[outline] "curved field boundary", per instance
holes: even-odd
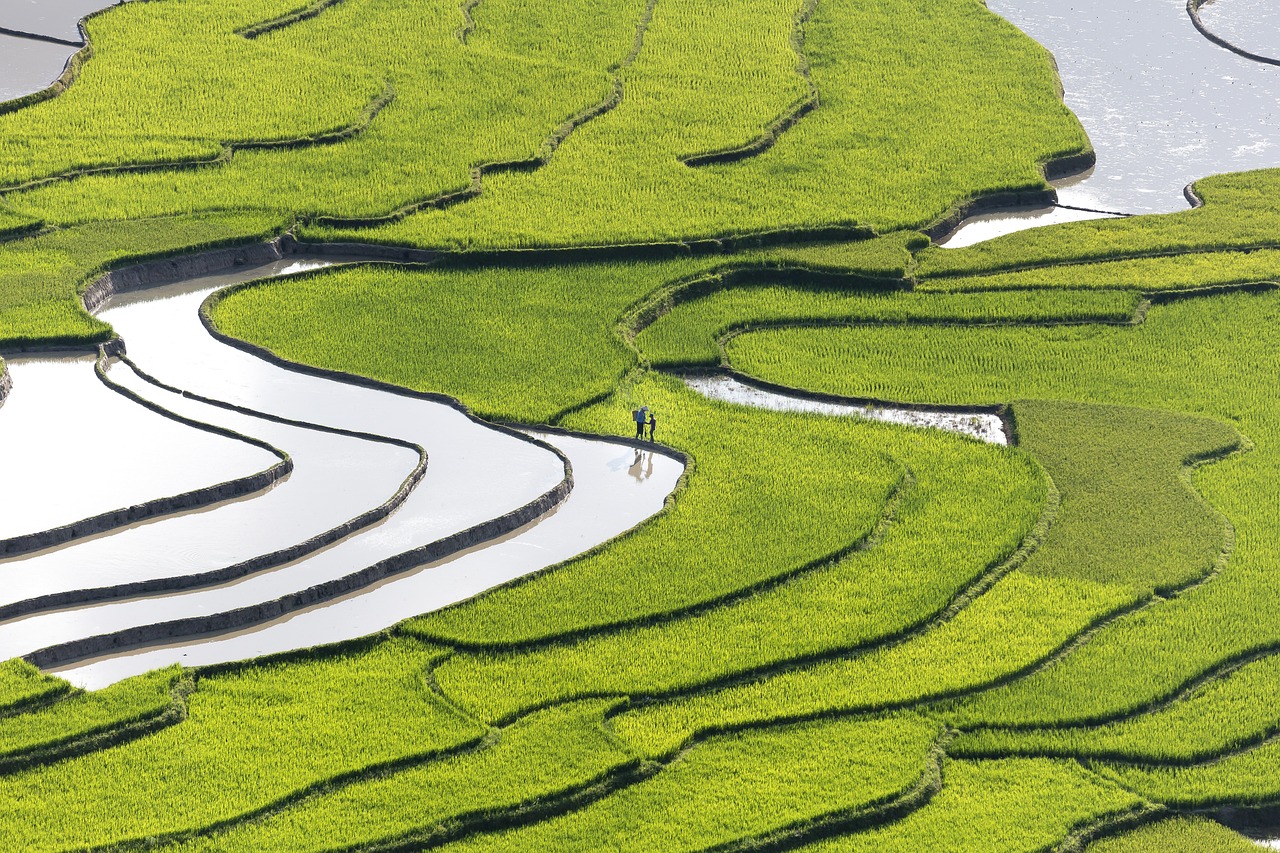
[[[1203,20],[1199,11],[1207,0],[1187,0],[1186,7],[1187,12],[1194,26],[1207,40],[1244,58],[1260,63],[1273,66],[1280,66],[1280,60],[1250,51],[1215,33]]]
[[[82,39],[81,45],[69,44],[81,48],[69,57],[60,76],[49,86],[42,90],[8,101],[0,103],[0,115],[16,111],[55,97],[65,91],[78,77],[83,64],[93,56],[93,49],[87,34],[86,23],[93,18],[109,11],[109,7],[89,14],[80,20],[77,25]]]
[[[302,608],[332,600],[425,564],[435,562],[510,533],[540,518],[557,507],[568,497],[573,485],[571,467],[565,457],[549,445],[529,439],[558,454],[564,462],[567,476],[552,489],[522,507],[431,543],[382,560],[353,573],[279,598],[218,613],[135,627],[46,647],[23,656],[31,664],[44,668],[165,641],[241,629],[274,619]]]
[[[463,813],[438,824],[360,845],[358,849],[372,853],[406,853],[435,848],[471,835],[519,828],[581,809],[630,786],[653,778],[681,759],[696,744],[707,738],[699,738],[662,759],[645,761],[637,757],[620,763],[597,777],[554,793],[504,807]],[[923,771],[913,784],[870,805],[808,819],[760,836],[752,836],[704,849],[701,853],[738,853],[789,850],[825,838],[881,826],[900,819],[928,802],[942,787],[942,769],[949,733],[943,730],[928,753]],[[209,836],[282,813],[311,799],[365,782],[374,781],[446,758],[482,751],[495,745],[509,726],[493,726],[486,737],[434,755],[417,756],[326,780],[258,810],[209,826],[157,838],[167,844]],[[151,849],[137,842],[127,842],[109,849]],[[430,689],[447,704],[453,705],[430,682]]]
[[[177,512],[198,508],[241,497],[265,489],[289,474],[293,468],[293,462],[287,453],[261,440],[230,430],[182,417],[142,399],[111,382],[105,377],[105,360],[109,357],[106,345],[99,347],[100,355],[94,369],[99,378],[110,388],[153,411],[187,426],[257,447],[277,457],[281,461],[262,472],[173,496],[160,498],[122,509],[115,510],[45,531],[0,540],[0,557],[8,557],[62,545],[79,538],[94,536],[119,527]],[[0,620],[23,614],[9,612],[15,605],[0,606]]]
[[[805,28],[821,0],[808,0],[797,14],[791,40],[791,45],[798,58],[796,70],[809,87],[809,93],[798,100],[781,115],[767,126],[762,134],[744,145],[679,158],[686,166],[695,167],[736,162],[764,153],[776,144],[780,136],[820,105],[819,91],[811,76],[811,66],[805,52]]]
[[[107,166],[78,169],[0,188],[0,198],[61,182],[96,176],[198,168],[229,163],[237,150],[280,150],[301,149],[344,142],[362,133],[385,107],[395,99],[395,91],[390,82],[385,82],[383,91],[369,102],[360,116],[349,124],[313,136],[261,141],[248,140],[222,144],[219,153],[213,157]],[[73,70],[70,62],[64,76],[50,88],[26,97],[43,101],[56,96],[68,87],[81,66],[76,64],[71,78],[64,85],[60,82]],[[0,115],[32,104],[23,99],[0,104]],[[90,48],[86,48],[72,57],[73,61]]]
[[[1052,665],[1088,642],[1099,632],[1120,619],[1181,595],[1210,581],[1220,574],[1234,549],[1234,529],[1224,517],[1226,538],[1217,562],[1210,572],[1175,589],[1134,602],[1103,614],[1041,658],[983,683],[903,700],[871,705],[829,708],[731,724],[715,724],[695,733],[691,741],[718,734],[749,730],[772,725],[913,709],[955,699],[1014,682]],[[1015,554],[960,592],[948,608],[935,617],[890,640],[854,650],[827,650],[817,654],[792,659],[668,693],[632,695],[630,705],[609,711],[605,717],[611,718],[639,705],[684,698],[735,686],[823,662],[848,658],[851,651],[859,654],[897,646],[918,638],[952,620],[997,581],[1026,561],[1043,540],[1056,517],[1060,501],[1059,491],[1045,472],[1051,489],[1044,513]],[[1243,445],[1223,452],[1189,460],[1183,470],[1185,477],[1196,467],[1221,461],[1251,448]],[[515,720],[529,712],[521,711],[510,718]]]
[[[87,313],[94,314],[113,296],[122,293],[137,291],[190,278],[222,272],[239,266],[264,264],[283,259],[291,246],[290,238],[283,236],[264,242],[215,248],[155,258],[133,259],[124,266],[105,272],[85,286],[81,294],[81,303]]]
[[[428,462],[426,451],[419,445],[399,439],[287,419],[236,406],[191,393],[156,380],[125,357],[119,357],[141,378],[155,386],[205,404],[274,422],[346,437],[402,447],[418,454],[418,462],[393,495],[384,502],[332,528],[293,545],[218,569],[166,578],[158,578],[95,588],[68,590],[36,597],[0,607],[0,620],[28,616],[39,611],[157,593],[184,591],[225,583],[294,561],[331,545],[386,518],[403,504],[425,475]],[[201,428],[201,423],[174,414],[108,379],[103,371],[98,374],[105,384],[137,403],[181,422]]]
[[[1050,187],[1046,189],[1029,189],[1002,191],[978,196],[960,204],[947,214],[919,230],[936,242],[955,231],[969,218],[977,214],[1018,210],[1033,207],[1056,206],[1058,201],[1056,190]],[[1096,153],[1090,149],[1079,153],[1052,158],[1040,166],[1045,182],[1061,179],[1082,173],[1096,165]]]
[[[901,466],[902,473],[889,495],[876,525],[864,536],[836,550],[787,571],[717,597],[659,613],[654,613],[610,623],[585,626],[560,633],[517,642],[505,641],[489,643],[451,639],[442,642],[457,651],[516,653],[572,644],[579,641],[628,629],[655,626],[679,619],[693,617],[724,606],[728,606],[775,588],[806,574],[829,567],[832,563],[877,546],[894,520],[898,506],[907,492],[914,488],[915,480],[909,469]],[[562,703],[557,699],[519,712],[502,723],[519,718],[529,712]],[[527,582],[542,573],[533,573],[503,585],[508,589]],[[574,559],[580,559],[611,543],[604,543]],[[648,449],[657,447],[641,441],[632,446]],[[607,698],[594,695],[575,696],[575,700],[585,698]],[[549,571],[565,564],[561,563],[544,570]]]
[[[459,7],[461,13],[463,18],[463,22],[455,32],[455,36],[461,44],[466,45],[470,34],[474,32],[476,28],[476,23],[473,15],[474,11],[484,0],[463,0]]]
[[[478,197],[482,194],[483,175],[487,172],[531,172],[545,165],[572,133],[589,122],[611,111],[621,103],[625,91],[620,73],[631,65],[642,50],[645,36],[652,19],[658,0],[649,0],[640,18],[631,50],[623,59],[605,71],[612,76],[611,91],[604,99],[584,109],[561,124],[542,144],[537,154],[530,158],[479,164],[472,168],[470,183],[464,188],[443,193],[405,205],[385,215],[369,217],[316,217],[313,222],[319,225],[336,228],[369,228],[394,223],[416,213],[430,209],[442,210]],[[475,27],[471,12],[482,0],[467,1],[461,6],[465,21],[457,36],[465,42],[466,37]]]
[[[856,832],[866,831],[898,821],[926,805],[943,787],[942,766],[950,733],[944,730],[935,741],[927,757],[924,771],[915,783],[904,790],[870,805],[848,811],[837,812],[781,828],[766,835],[747,838],[710,848],[700,853],[780,853],[818,841]]]
[[[997,750],[964,747],[963,758],[985,759],[1012,756],[1056,758],[1174,768],[1193,766],[1209,763],[1224,756],[1250,751],[1280,737],[1280,719],[1250,738],[1242,739],[1227,751],[1209,751],[1188,756],[1166,758],[1147,756],[1137,757],[1131,752],[1100,750],[1080,751],[1064,745],[1060,749],[1045,744],[1023,748],[1016,744],[1005,744]],[[1197,691],[1231,676],[1245,666],[1280,653],[1280,643],[1270,643],[1217,663],[1186,681],[1174,692],[1145,706],[1102,719],[1051,726],[1055,730],[1073,730],[1085,732],[1097,726],[1119,723],[1168,710],[1191,698]],[[1013,732],[1042,730],[1050,726],[1005,724],[980,726],[960,731],[977,733],[996,731]]]
[[[727,253],[741,250],[804,243],[865,240],[879,236],[873,229],[863,226],[832,226],[778,229],[682,240],[609,244],[550,246],[534,248],[463,250],[426,249],[403,243],[372,243],[341,241],[308,242],[304,239],[296,240],[299,246],[316,253],[377,253],[380,258],[439,260],[474,266],[493,263],[509,265],[541,265],[596,261],[651,260],[698,255]]]
[[[129,721],[114,723],[94,731],[84,732],[56,743],[50,743],[35,749],[17,751],[0,756],[0,775],[22,772],[40,766],[111,748],[148,735],[187,720],[187,698],[194,689],[194,682],[189,679],[175,681],[171,689],[172,704],[163,710],[143,715]]]
[[[1164,806],[1156,804],[1141,804],[1076,828],[1065,838],[1051,848],[1051,853],[1087,853],[1087,849],[1094,843],[1130,831],[1167,815],[1168,811]],[[1117,784],[1091,773],[1106,784],[1111,785]],[[1050,853],[1050,849],[1043,852]]]
[[[850,646],[827,649],[749,668],[690,686],[684,686],[667,691],[629,694],[629,702],[606,713],[606,720],[644,704],[685,698],[747,683],[824,662],[885,650],[907,643],[950,621],[1007,574],[1021,566],[1041,544],[1060,509],[1060,492],[1045,471],[1048,493],[1044,511],[1011,556],[990,565],[969,583],[962,585],[934,615],[896,632]],[[910,471],[904,469],[904,476],[888,502],[877,525],[867,537],[842,550],[837,556],[816,560],[789,573],[712,601],[687,607],[670,614],[660,614],[622,624],[620,628],[641,627],[690,616],[727,605],[784,584],[798,576],[830,566],[832,561],[878,545],[895,518],[896,508],[915,481]],[[930,703],[940,697],[930,697],[874,708],[839,709],[709,728],[698,732],[678,750],[701,739],[723,733],[766,727],[778,722],[793,723],[833,717],[857,716],[872,712],[897,710]],[[567,634],[519,644],[486,645],[449,641],[450,647],[463,652],[515,652],[571,643],[588,636],[613,632],[614,626],[592,627]],[[564,701],[552,700],[524,708],[497,721],[505,725]],[[613,697],[614,694],[579,694],[572,701]],[[447,655],[431,664],[431,682],[435,683],[434,670],[450,659]],[[444,700],[458,707],[437,685],[436,690]]]
[[[572,467],[567,457],[555,447],[515,429],[481,420],[460,402],[445,395],[414,391],[356,375],[290,363],[261,347],[238,341],[216,330],[208,316],[211,306],[234,291],[262,282],[251,282],[216,291],[201,305],[200,319],[215,339],[252,354],[288,370],[447,405],[460,412],[474,422],[550,452],[563,462],[565,476],[555,487],[524,506],[444,538],[374,563],[357,572],[272,600],[219,613],[132,628],[51,646],[31,653],[26,659],[37,666],[52,666],[167,639],[214,633],[246,627],[273,619],[303,607],[332,600],[376,582],[503,536],[545,515],[568,497],[573,485]],[[239,249],[226,249],[168,260],[140,264],[103,277],[84,295],[87,308],[93,298],[98,305],[119,289],[137,289],[169,279],[186,268],[196,275],[236,265],[237,257],[244,264],[250,255],[266,260],[279,259],[290,240],[279,238],[268,243]]]
[[[924,413],[941,413],[979,415],[995,415],[1002,421],[1004,433],[1011,447],[1018,443],[1018,432],[1010,407],[1006,404],[969,406],[961,405],[909,403],[897,402],[875,398],[857,398],[804,390],[774,383],[741,373],[730,367],[724,367],[718,370],[683,371],[676,375],[722,375],[763,391],[810,401],[852,406],[902,409]],[[845,326],[850,324],[805,323],[802,327],[824,328]],[[786,323],[777,328],[793,327],[796,323]],[[926,325],[950,325],[946,323],[930,323]],[[751,330],[745,329],[733,334],[741,334]],[[875,322],[864,325],[883,325]]]
[[[881,293],[910,290],[912,284],[906,279],[870,276],[834,268],[769,264],[737,265],[730,263],[723,267],[695,274],[662,286],[643,297],[626,309],[618,324],[621,335],[629,344],[644,330],[681,305],[719,292],[746,285],[782,284],[797,287],[861,287],[870,292]]]
[[[236,34],[252,40],[271,32],[283,29],[298,23],[317,17],[325,11],[343,1],[341,0],[315,0],[310,4],[277,17],[235,31]]]
[[[157,517],[208,506],[261,491],[280,481],[293,470],[293,462],[287,453],[261,440],[193,421],[188,421],[184,424],[261,448],[276,456],[280,461],[265,470],[243,477],[113,510],[53,528],[0,540],[0,559],[59,546],[80,538],[88,537]],[[106,379],[100,363],[94,368],[102,381],[114,390],[121,390]],[[0,620],[8,618],[6,607],[0,606]]]
[[[443,760],[478,751],[489,744],[492,737],[492,733],[471,738],[453,746],[428,751],[379,762],[314,782],[258,809],[196,829],[112,842],[81,849],[98,853],[118,853],[122,851],[150,851],[161,845],[168,845],[233,828],[240,824],[271,816],[294,805],[352,784],[390,774],[434,761]]]

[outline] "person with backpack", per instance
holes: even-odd
[[[643,406],[638,409],[634,410],[632,414],[636,429],[635,439],[643,440],[648,419],[648,406]]]

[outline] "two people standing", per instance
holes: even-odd
[[[642,441],[645,437],[645,431],[647,426],[648,432],[648,441],[653,442],[657,421],[655,416],[646,405],[639,408],[633,411],[632,414],[636,429],[635,438]]]

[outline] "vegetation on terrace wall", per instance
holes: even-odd
[[[1276,627],[1276,493],[1277,294],[1241,293],[1148,307],[1139,294],[1273,279],[1274,231],[1276,171],[1202,180],[1206,208],[1172,216],[1067,224],[959,250],[924,249],[918,234],[647,261],[345,270],[242,291],[217,308],[222,327],[291,358],[456,396],[490,416],[619,433],[638,401],[656,405],[663,439],[691,454],[689,479],[663,515],[628,536],[534,579],[347,648],[202,674],[185,701],[162,672],[88,695],[12,661],[0,673],[0,751],[25,761],[0,772],[0,841],[15,849],[164,844],[183,849],[385,846],[662,849],[774,843],[819,850],[1046,850],[1160,803],[1181,808],[1277,800]],[[0,182],[8,186],[81,168],[220,158],[216,165],[95,174],[5,193],[0,233],[47,229],[0,245],[0,346],[104,340],[110,330],[78,309],[78,291],[95,273],[131,259],[261,239],[304,219],[303,236],[473,249],[669,240],[780,229],[921,227],[977,192],[1043,188],[1037,164],[1088,145],[1058,96],[1046,54],[974,0],[711,4],[685,0],[470,4],[471,32],[454,0],[343,0],[311,18],[249,40],[236,31],[295,9],[284,0],[168,1],[117,9],[90,22],[95,56],[61,97],[0,116]],[[716,405],[639,366],[713,366],[726,357],[735,368],[812,391],[960,405],[1014,403],[1022,446],[1006,451],[928,432]],[[1239,838],[1207,822],[1174,821],[1136,830],[1095,849],[1231,847]],[[808,73],[821,101],[765,153],[734,163],[690,168],[680,158],[745,143],[809,93]],[[419,204],[480,186],[484,195],[441,210]],[[489,163],[537,159],[541,169],[473,171]],[[100,737],[84,755],[49,754]],[[153,733],[137,726],[173,712]]]

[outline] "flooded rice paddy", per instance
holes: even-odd
[[[779,411],[857,418],[914,427],[936,429],[968,436],[989,443],[1008,445],[1008,438],[1002,421],[996,414],[938,411],[877,405],[869,403],[844,403],[762,389],[729,376],[712,376],[691,376],[684,379],[687,385],[707,398],[742,405]]]
[[[1270,167],[1280,162],[1273,131],[1280,118],[1280,68],[1250,60],[1211,42],[1194,27],[1184,0],[1081,0],[1068,4],[1047,0],[990,0],[988,8],[1009,20],[1053,52],[1063,83],[1066,103],[1081,121],[1097,153],[1097,164],[1084,179],[1058,183],[1060,205],[1125,214],[1161,213],[1186,209],[1185,185],[1209,175]],[[1202,8],[1202,14],[1236,27],[1270,33],[1269,42],[1280,40],[1266,22],[1280,20],[1280,12],[1270,0],[1219,0]],[[1059,221],[1040,211],[1028,211],[964,225],[944,245],[958,247],[1002,234]],[[1259,17],[1249,17],[1265,7],[1267,11]]]
[[[1208,32],[1241,50],[1276,61],[1280,61],[1280,7],[1272,0],[1205,0],[1197,10],[1202,24]]]
[[[279,460],[266,450],[189,426],[194,422],[256,439],[286,453],[294,466],[286,478],[259,493],[194,511],[167,516],[0,562],[0,659],[59,648],[49,659],[98,657],[74,677],[100,686],[166,658],[189,663],[236,659],[364,635],[586,551],[658,512],[683,472],[683,463],[655,451],[563,436],[530,437],[482,424],[448,401],[397,393],[300,373],[216,341],[200,321],[199,307],[210,294],[232,283],[308,270],[331,262],[286,259],[113,297],[100,313],[126,342],[128,359],[106,359],[101,382],[86,356],[15,360],[13,394],[0,419],[0,435],[25,436],[23,448],[49,446],[35,438],[42,424],[56,423],[62,443],[73,441],[97,416],[130,433],[122,454],[113,454],[111,431],[93,443],[96,489],[75,496],[76,512],[54,499],[26,517],[24,527],[106,507],[126,494],[137,501],[267,467]],[[25,467],[4,496],[15,504],[27,484],[54,495],[82,488],[77,464],[87,452],[61,462],[65,477],[51,484],[37,459]],[[494,519],[523,512],[508,528],[489,528]],[[557,496],[572,476],[567,500]]]
[[[680,461],[656,451],[556,434],[533,434],[534,442],[478,422],[450,404],[295,372],[218,342],[201,325],[198,308],[208,295],[232,283],[297,271],[321,264],[283,260],[115,297],[101,314],[126,341],[130,362],[112,358],[101,382],[89,356],[18,358],[9,362],[16,388],[0,414],[0,443],[25,451],[7,459],[0,539],[259,472],[280,461],[264,447],[183,424],[184,418],[261,440],[288,454],[294,468],[286,477],[247,496],[142,522],[0,562],[0,659],[64,645],[60,672],[77,684],[96,688],[173,661],[198,666],[359,637],[563,561],[631,528],[660,510],[684,471]],[[973,217],[947,243],[962,246],[1009,231],[1096,216],[1172,211],[1186,207],[1181,188],[1206,175],[1275,165],[1269,131],[1275,121],[1274,68],[1217,46],[1194,28],[1182,0],[1090,0],[1067,7],[1045,0],[991,0],[990,6],[1047,46],[1057,58],[1069,106],[1080,116],[1098,154],[1096,168],[1056,183],[1061,206]],[[99,0],[13,0],[0,9],[0,28],[44,38],[0,37],[0,100],[42,90],[62,72],[79,36],[76,20],[107,4]],[[780,410],[857,417],[952,431],[997,444],[1008,440],[994,414],[927,412],[790,397],[719,376],[688,380],[707,397]],[[1270,50],[1265,24],[1278,14],[1260,0],[1216,0],[1200,10],[1207,26],[1257,52]],[[361,572],[536,504],[521,526],[373,578]],[[564,483],[571,470],[572,490],[544,506]],[[322,586],[330,591],[310,601],[307,593]],[[144,408],[117,388],[150,403]]]

